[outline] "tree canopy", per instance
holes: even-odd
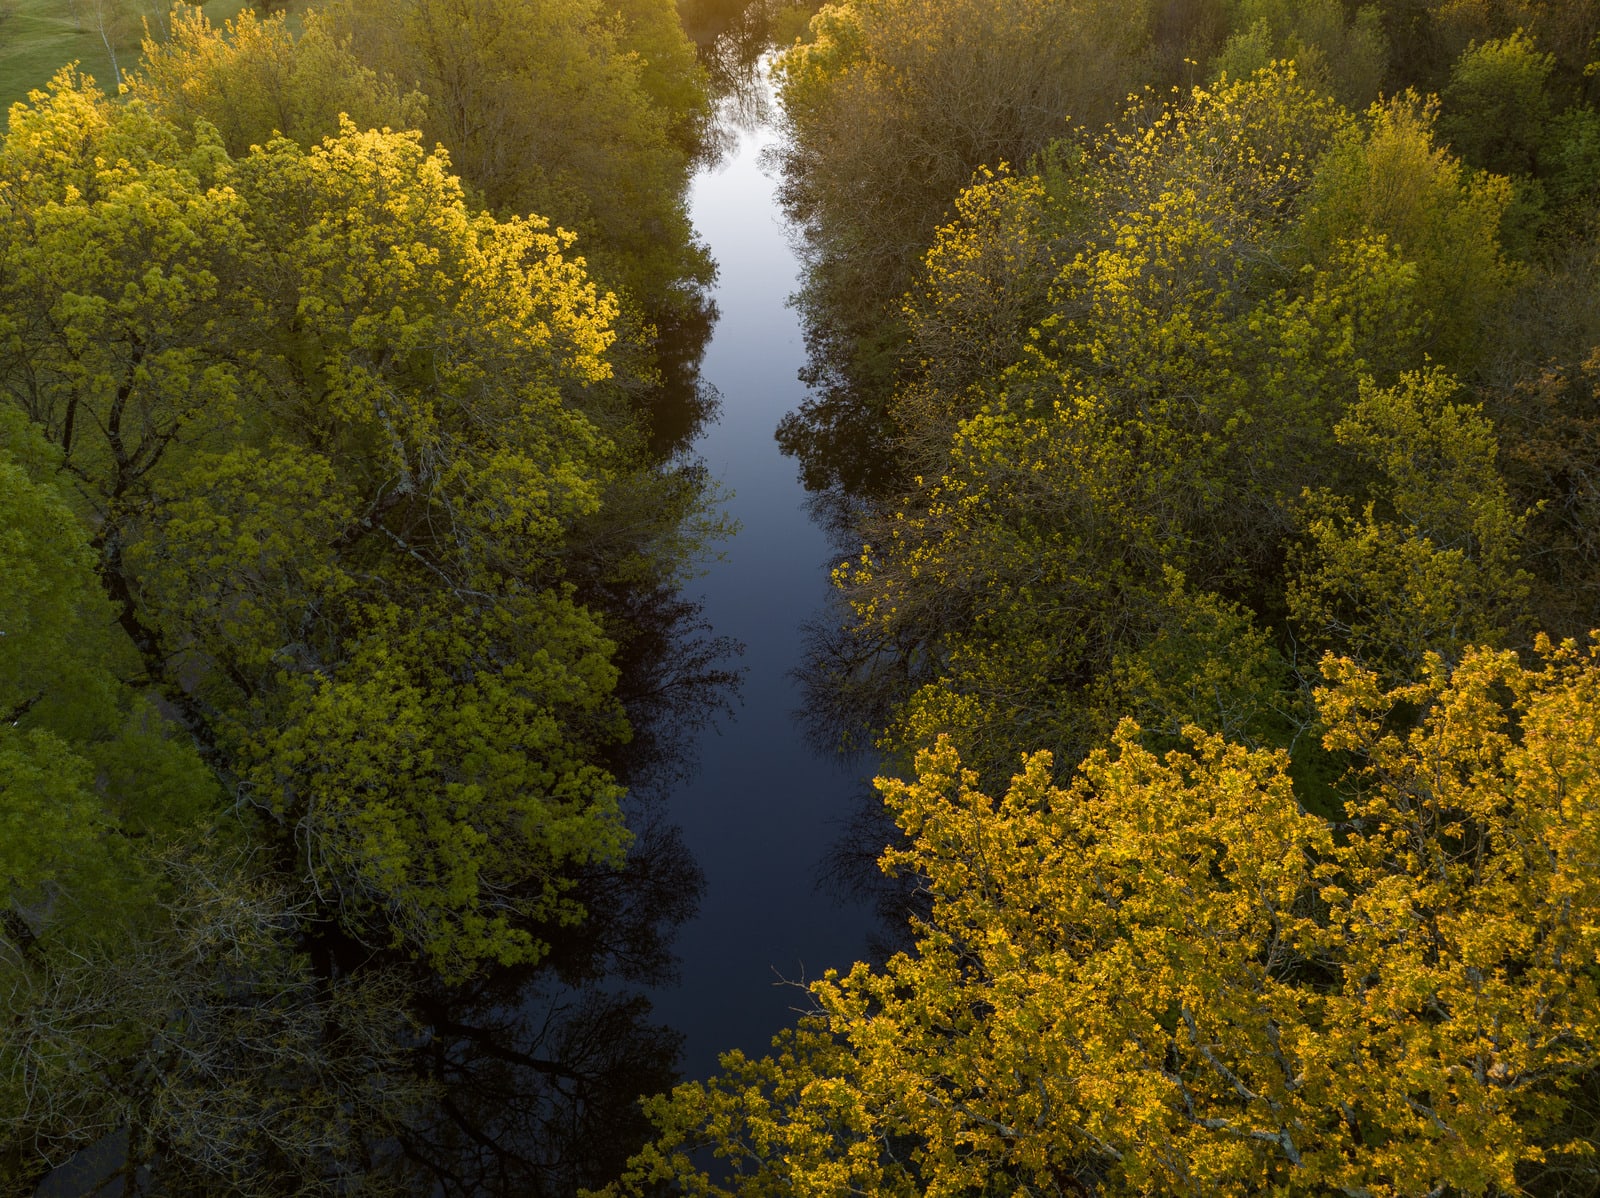
[[[608,604],[609,587],[669,593],[715,522],[694,469],[654,460],[613,358],[617,302],[590,279],[568,233],[535,216],[500,219],[472,207],[443,150],[426,151],[419,133],[341,126],[309,145],[280,136],[233,153],[204,114],[138,96],[119,104],[70,70],[13,115],[0,155],[0,355],[8,577],[0,666],[7,828],[7,1009],[26,1033],[7,1041],[9,1183],[28,1191],[40,1167],[121,1128],[131,1169],[154,1167],[171,1192],[319,1192],[404,1176],[403,1156],[449,1143],[417,1130],[460,1064],[449,1044],[479,1034],[468,1013],[555,953],[576,979],[617,949],[610,936],[640,936],[639,976],[659,972],[659,947],[646,929],[597,931],[590,965],[557,945],[565,928],[618,906],[597,879],[641,866],[610,756],[632,733],[619,685],[619,636],[635,636]],[[645,925],[684,916],[676,842],[639,823],[662,872]],[[591,1016],[614,1021],[619,1046],[645,1008],[594,998]],[[671,1037],[637,1067],[668,1077]],[[412,1056],[430,1040],[444,1052],[436,1068]]]
[[[1341,819],[1313,816],[1297,798],[1284,751],[1248,749],[1190,727],[1185,748],[1155,754],[1129,720],[1061,786],[1047,754],[1035,754],[994,798],[945,739],[919,755],[913,779],[878,784],[907,839],[883,854],[882,868],[920,877],[931,907],[913,926],[914,949],[811,986],[815,1011],[760,1061],[729,1054],[723,1076],[652,1101],[661,1134],[614,1193],[639,1193],[668,1180],[692,1194],[1293,1193],[1385,1194],[1518,1192],[1530,1180],[1573,1194],[1595,1184],[1593,1080],[1600,1049],[1597,847],[1600,843],[1600,765],[1594,751],[1600,667],[1593,652],[1544,644],[1533,668],[1504,652],[1470,651],[1454,669],[1431,657],[1417,683],[1394,689],[1346,659],[1327,658],[1319,701],[1329,747],[1348,758]],[[689,1150],[710,1147],[734,1172],[723,1181],[698,1170]]]
[[[807,227],[813,397],[779,432],[836,522],[840,625],[815,634],[806,674],[819,725],[848,748],[872,747],[893,822],[882,863],[905,950],[813,985],[813,1010],[761,1060],[728,1055],[721,1075],[652,1102],[659,1135],[612,1194],[671,1184],[689,1193],[1589,1193],[1597,1184],[1592,768],[1593,627],[1594,208],[1573,181],[1586,152],[1593,16],[1566,5],[1227,5],[1187,28],[1188,69],[1160,75],[1161,21],[1090,40],[1149,84],[1104,128],[1058,128],[1022,151],[970,147],[958,97],[906,106],[922,117],[852,140],[864,96],[905,98],[944,76],[916,53],[980,71],[991,48],[942,31],[901,55],[885,32],[892,4],[829,6],[779,73],[793,140],[784,161],[790,203]],[[889,172],[955,164],[943,184],[879,188],[854,212],[849,153],[875,155]],[[872,221],[881,235],[855,263],[850,243]]]
[[[0,1128],[0,1188],[30,1195],[53,1162],[109,1145],[128,1184],[167,1193],[902,1194],[1102,1193],[1565,1194],[1600,1192],[1600,651],[1593,648],[1600,581],[1600,17],[1583,0],[1241,0],[1109,6],[1096,0],[839,0],[777,57],[783,200],[801,235],[811,398],[778,432],[834,523],[840,623],[815,635],[805,675],[820,726],[876,753],[888,840],[879,859],[903,950],[827,975],[772,1055],[667,1093],[679,1041],[632,988],[670,977],[669,928],[693,910],[699,878],[647,785],[674,769],[665,720],[703,721],[731,679],[679,587],[721,524],[687,446],[712,397],[695,381],[713,271],[683,203],[690,170],[710,157],[708,80],[667,0],[337,0],[302,22],[181,10],[115,99],[69,67],[12,113],[0,154]],[[795,25],[774,2],[750,27]]]
[[[1440,294],[1504,295],[1511,272],[1493,238],[1508,195],[1490,179],[1464,180],[1407,101],[1375,107],[1359,121],[1280,68],[1190,96],[1084,158],[1063,149],[1033,174],[989,174],[962,194],[905,303],[910,367],[888,411],[910,483],[899,496],[862,510],[862,550],[835,571],[854,620],[820,662],[820,689],[863,696],[862,724],[886,725],[880,744],[906,756],[944,732],[974,761],[1008,761],[1018,738],[1073,761],[1129,711],[1172,731],[1190,723],[1285,744],[1307,720],[1288,638],[1376,660],[1493,640],[1516,622],[1520,516],[1497,473],[1494,433],[1428,355],[1449,349],[1468,366],[1490,308],[1443,303]],[[1380,160],[1382,210],[1364,212],[1350,163]],[[1417,595],[1441,606],[1424,618]],[[1477,512],[1455,509],[1476,492]]]

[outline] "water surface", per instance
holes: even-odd
[[[819,866],[853,809],[862,767],[812,753],[792,715],[801,698],[788,673],[802,660],[801,624],[821,611],[827,598],[830,551],[824,535],[808,518],[794,462],[781,456],[773,435],[777,422],[806,396],[797,374],[806,359],[797,316],[785,302],[797,286],[798,267],[774,195],[774,181],[760,170],[760,152],[774,136],[769,128],[740,132],[724,162],[696,177],[691,196],[691,215],[719,265],[716,299],[721,314],[703,362],[702,376],[722,394],[721,417],[696,444],[712,476],[734,493],[726,508],[743,526],[702,581],[706,616],[715,632],[745,642],[743,701],[732,720],[701,737],[699,774],[671,798],[671,812],[708,881],[700,915],[677,936],[684,984],[656,995],[658,1017],[687,1034],[685,1069],[690,1078],[713,1072],[717,1053],[735,1047],[758,1054],[807,1001],[790,983],[818,978],[827,967],[845,968],[865,952],[869,915],[864,906],[843,905],[816,887]]]

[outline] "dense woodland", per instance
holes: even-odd
[[[705,479],[683,449],[708,409],[686,352],[661,327],[707,328],[709,261],[689,230],[682,199],[711,103],[691,47],[670,4],[419,2],[400,6],[335,5],[296,23],[244,14],[225,31],[185,8],[113,97],[72,67],[12,112],[0,156],[0,875],[4,888],[0,1175],[16,1194],[86,1147],[125,1175],[127,1193],[567,1193],[609,1180],[645,1131],[637,1096],[675,1081],[678,1034],[653,1022],[638,989],[671,974],[670,929],[694,909],[700,878],[660,809],[682,730],[725,702],[733,675],[680,586],[723,529]]]
[[[671,1179],[693,1194],[1600,1194],[1600,668],[1590,630],[1600,624],[1600,273],[1600,12],[1592,3],[999,0],[842,0],[779,58],[784,202],[803,233],[813,398],[780,429],[839,542],[839,622],[816,629],[807,673],[819,737],[885,761],[879,808],[846,853],[881,853],[883,905],[905,928],[898,952],[813,986],[814,1011],[761,1061],[727,1056],[724,1075],[651,1102],[661,1138],[636,1158],[622,1193]]]
[[[1580,0],[844,0],[817,10],[702,0],[337,0],[294,21],[244,14],[224,30],[183,8],[111,95],[70,67],[11,115],[0,158],[0,916],[0,1179],[19,1196],[85,1148],[149,1194],[1346,1194],[1600,1194],[1600,446],[1600,9]],[[802,241],[812,400],[778,430],[840,545],[838,621],[815,629],[807,672],[818,738],[882,760],[881,796],[850,850],[875,859],[899,949],[813,986],[814,1009],[763,1058],[672,1090],[677,1043],[636,990],[671,973],[670,930],[692,910],[700,884],[661,807],[680,732],[727,701],[730,657],[681,592],[694,563],[726,530],[688,446],[716,403],[695,378],[713,269],[684,212],[688,173],[715,154],[714,101],[759,108],[749,71],[775,39],[784,203]]]

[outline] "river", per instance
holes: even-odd
[[[745,643],[743,701],[732,718],[701,735],[698,775],[671,798],[671,811],[708,882],[700,914],[677,935],[684,982],[654,995],[659,1018],[686,1033],[685,1072],[695,1079],[714,1071],[718,1052],[734,1048],[759,1054],[807,998],[787,983],[817,978],[828,967],[846,968],[864,954],[872,916],[865,905],[845,903],[817,887],[819,868],[861,793],[863,766],[815,754],[793,716],[802,698],[789,674],[802,660],[802,623],[821,612],[828,596],[829,544],[807,515],[795,463],[780,455],[773,433],[780,419],[806,396],[796,374],[806,359],[797,314],[786,305],[800,270],[775,198],[775,182],[761,170],[760,153],[775,135],[766,123],[741,131],[723,161],[694,179],[691,215],[720,267],[715,296],[720,312],[701,373],[723,396],[719,421],[708,426],[695,446],[713,477],[733,492],[725,508],[742,526],[701,581],[704,613],[715,632]]]

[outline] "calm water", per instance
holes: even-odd
[[[799,270],[774,198],[774,186],[757,161],[772,132],[743,133],[723,164],[697,177],[690,199],[694,220],[720,266],[716,297],[721,314],[703,364],[703,375],[722,395],[721,417],[696,444],[712,475],[735,493],[726,506],[743,527],[701,582],[707,617],[716,632],[745,642],[743,703],[731,721],[702,737],[698,776],[671,799],[671,812],[708,881],[700,915],[677,938],[684,983],[656,995],[658,1018],[687,1033],[685,1068],[691,1078],[712,1073],[718,1053],[734,1047],[759,1054],[807,997],[783,982],[818,978],[827,967],[845,968],[865,952],[870,915],[864,906],[843,905],[815,886],[819,864],[839,835],[864,767],[817,756],[806,745],[792,715],[801,698],[787,674],[801,661],[800,624],[821,610],[828,592],[829,547],[807,516],[793,461],[780,456],[772,434],[781,416],[799,404],[806,391],[795,375],[806,359],[796,314],[785,305]]]

